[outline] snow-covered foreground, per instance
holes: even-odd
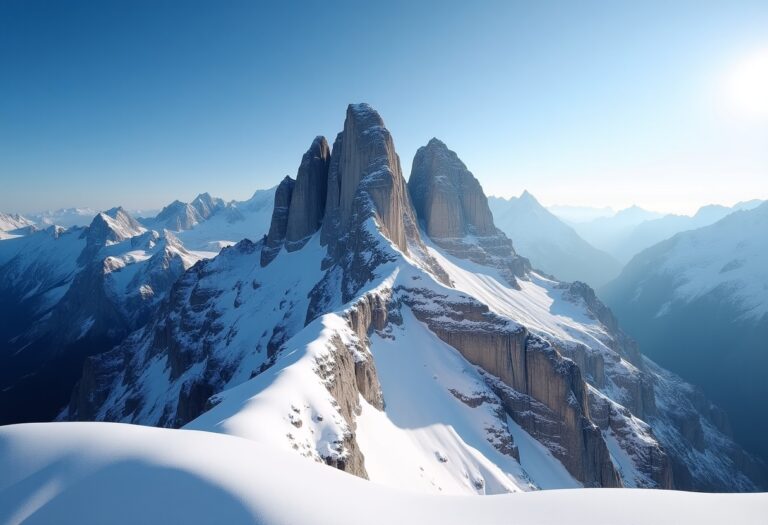
[[[50,423],[0,427],[0,523],[104,524],[167,523],[351,524],[466,523],[545,524],[549,523],[590,524],[678,523],[717,524],[724,523],[763,524],[768,510],[768,494],[734,494],[730,495],[623,489],[580,489],[487,496],[439,496],[411,493],[382,486],[243,438],[205,432],[162,429],[110,423]]]

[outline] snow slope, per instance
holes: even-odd
[[[34,222],[18,214],[8,214],[0,212],[0,231],[5,232],[33,225]]]
[[[496,413],[498,406],[488,402],[494,395],[485,384],[481,375],[453,348],[439,340],[409,312],[404,312],[402,325],[385,334],[375,334],[371,341],[371,348],[386,401],[385,411],[381,412],[366,404],[358,421],[357,437],[364,455],[368,450],[366,465],[371,479],[394,486],[446,493],[466,493],[467,489],[483,493],[515,492],[530,485],[540,488],[568,488],[581,486],[544,447],[520,450],[521,465],[512,456],[500,452],[488,438],[489,428],[501,437],[507,430],[507,421]],[[469,395],[485,400],[475,408],[459,398]],[[521,429],[514,435],[516,445],[533,439]],[[475,484],[480,479],[484,485],[480,490]]]
[[[637,338],[647,354],[661,365],[702,388],[728,414],[736,439],[768,461],[768,442],[763,438],[768,430],[768,386],[764,380],[768,359],[766,340],[768,333],[768,202],[754,209],[735,212],[707,227],[680,233],[636,255],[625,268],[620,276],[601,290],[601,295],[617,315],[627,331]]]
[[[565,490],[503,495],[484,498],[422,495],[384,487],[248,440],[211,433],[103,423],[51,423],[0,427],[0,522],[10,524],[161,524],[170,523],[201,524],[346,524],[439,523],[443,525],[472,523],[495,524],[533,524],[614,525],[646,523],[763,524],[768,506],[768,494],[740,494],[728,495],[620,489]]]
[[[678,303],[689,303],[712,293],[719,292],[746,318],[757,320],[768,313],[768,203],[764,203],[753,210],[734,212],[711,226],[680,234],[638,255],[611,287],[619,287],[625,284],[635,284],[631,295],[627,297],[629,303],[643,300],[643,293],[654,294],[655,290],[643,285],[653,278],[668,277],[671,281],[671,287],[667,289],[667,301],[658,305],[657,316],[664,316]]]

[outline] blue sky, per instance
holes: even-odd
[[[768,197],[768,116],[753,83],[763,82],[763,56],[768,57],[768,1],[588,2],[516,1],[480,2],[186,2],[140,1],[78,2],[6,0],[0,4],[0,210],[22,212],[67,206],[157,208],[175,199],[189,200],[204,190],[231,200],[247,198],[255,189],[273,186],[286,174],[293,174],[315,134],[333,138],[341,128],[347,103],[365,101],[377,108],[392,132],[407,178],[415,150],[436,135],[457,152],[491,195],[513,196],[528,188],[542,203],[624,207],[634,203],[661,211],[691,212],[699,205]]]

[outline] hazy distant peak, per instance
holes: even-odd
[[[524,190],[521,194],[519,198],[522,202],[527,202],[532,204],[541,205],[538,201],[528,190]]]

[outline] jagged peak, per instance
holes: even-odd
[[[122,206],[116,206],[100,213],[104,214],[114,219],[118,218],[119,214],[124,214],[128,215],[128,214],[124,209]]]
[[[431,238],[457,238],[472,234],[481,236],[495,234],[496,231],[486,197],[479,182],[455,153],[440,140],[433,138],[427,145],[418,149],[414,158],[408,186],[417,217]]]
[[[277,255],[285,242],[285,237],[288,224],[290,205],[296,181],[287,174],[282,180],[275,191],[273,212],[269,231],[266,236],[265,242],[261,254],[261,266],[265,266],[271,262]]]
[[[391,135],[379,113],[368,104],[361,103],[348,105],[342,133],[338,135],[334,144],[328,175],[328,193],[322,238],[324,243],[334,243],[347,232],[353,220],[358,223],[374,215],[381,232],[403,252],[408,252],[405,224],[412,215],[399,162]]]
[[[291,251],[301,248],[309,237],[320,228],[325,212],[328,181],[328,175],[331,153],[327,140],[324,136],[316,136],[308,149],[304,154],[297,172],[295,186],[289,205],[289,212],[285,235],[286,248]]]
[[[445,143],[436,137],[432,137],[428,142],[426,147],[431,148],[436,148],[436,147],[448,149]]]
[[[148,231],[140,224],[127,212],[120,206],[99,213],[94,217],[88,229],[88,239],[87,243],[92,246],[101,246],[125,240]]]
[[[523,202],[526,202],[540,206],[541,206],[537,199],[528,190],[524,190],[519,196],[519,200]]]
[[[368,127],[379,126],[384,127],[385,125],[381,116],[373,107],[366,103],[354,103],[348,105],[347,112],[347,118],[351,118],[365,125],[362,127]]]

